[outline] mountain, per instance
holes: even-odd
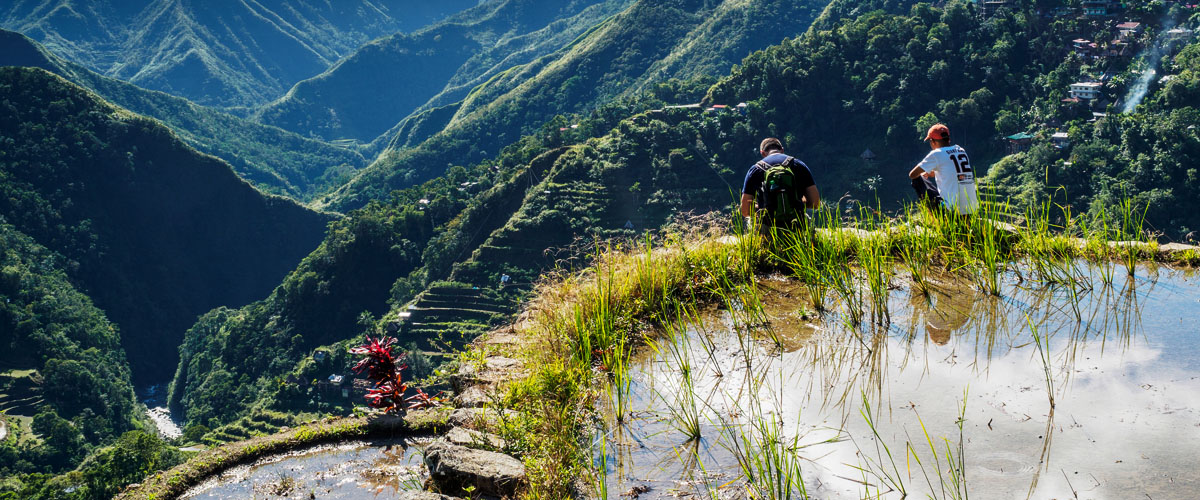
[[[375,162],[329,196],[316,200],[316,205],[341,210],[357,207],[372,199],[378,199],[394,189],[405,187],[440,174],[446,164],[469,164],[490,157],[559,114],[584,113],[615,97],[626,96],[676,75],[691,77],[703,76],[688,68],[694,63],[715,71],[725,72],[743,56],[766,45],[804,32],[828,1],[822,0],[795,2],[760,0],[682,0],[654,1],[640,0],[559,50],[527,64],[514,67],[474,89],[456,108],[440,131],[412,148],[411,141],[396,138]],[[772,12],[776,15],[745,16],[749,12]],[[702,54],[722,57],[701,58]]]
[[[309,139],[272,127],[266,126],[203,106],[161,92],[145,90],[126,82],[106,77],[56,56],[27,37],[18,33],[0,30],[0,66],[26,66],[43,68],[104,97],[108,101],[140,114],[156,118],[169,127],[192,147],[220,158],[231,164],[240,176],[265,191],[304,200],[316,193],[327,189],[365,164],[366,160],[358,152]]]
[[[193,150],[161,124],[116,107],[57,76],[40,69],[0,67],[0,167],[0,214],[17,230],[68,259],[65,267],[71,279],[121,330],[121,340],[136,379],[142,383],[163,380],[171,374],[182,334],[198,315],[219,305],[242,305],[268,292],[297,261],[317,245],[331,216],[312,212],[285,198],[265,195],[237,177],[228,164]]]
[[[524,64],[560,48],[629,4],[629,0],[500,0],[479,5],[432,26],[412,33],[399,33],[367,44],[320,75],[298,83],[283,97],[259,110],[256,116],[260,121],[302,134],[327,139],[352,139],[362,142],[371,142],[406,119],[413,119],[422,112],[453,104],[465,97],[470,90],[512,67]]]
[[[149,0],[82,2],[67,0],[19,0],[0,10],[0,27],[21,32],[46,45],[49,49],[106,76],[123,80],[142,87],[178,95],[208,106],[257,106],[278,97],[297,81],[316,75],[366,42],[399,31],[411,31],[476,4],[478,0],[448,0],[437,2],[402,0],[262,0],[251,2],[228,0]]]

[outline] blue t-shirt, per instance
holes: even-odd
[[[756,163],[750,167],[745,176],[742,193],[756,196],[756,201],[759,208],[765,207],[766,201],[760,189],[765,177],[766,170],[760,167]],[[816,185],[810,169],[803,161],[795,159],[793,165],[796,187],[802,196],[807,187]],[[787,161],[788,155],[781,153],[774,153],[761,160],[771,166],[779,165]]]

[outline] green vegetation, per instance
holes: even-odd
[[[911,148],[920,127],[938,120],[949,124],[955,141],[969,148],[974,165],[989,166],[987,179],[1000,194],[1025,205],[1064,189],[1079,211],[1116,215],[1117,201],[1127,197],[1148,208],[1147,219],[1169,238],[1178,239],[1200,226],[1191,210],[1200,185],[1190,169],[1199,144],[1192,127],[1197,121],[1193,45],[1172,56],[1172,46],[1159,31],[1164,20],[1184,21],[1188,13],[1153,2],[1128,2],[1128,17],[1149,27],[1125,56],[1094,58],[1077,56],[1071,41],[1080,37],[1104,41],[1116,38],[1113,20],[1046,15],[1054,4],[1023,5],[984,19],[969,2],[951,2],[941,9],[918,3],[906,15],[875,11],[850,19],[826,18],[806,36],[754,54],[712,89],[706,102],[750,101],[752,129],[783,137],[792,151],[816,167],[819,180],[853,188],[852,194],[907,191],[901,169],[916,162],[919,148]],[[1117,116],[1118,108],[1105,108],[1103,102],[1118,102],[1145,66],[1164,56],[1167,62],[1158,73],[1178,76],[1165,85],[1151,84],[1151,95],[1135,114]],[[1100,77],[1112,76],[1095,111],[1110,111],[1108,118],[1092,123],[1087,104],[1063,103],[1070,83]],[[996,139],[1021,131],[1035,132],[1037,142],[1030,151],[1006,158],[1006,144]],[[1054,131],[1068,132],[1072,146],[1061,150],[1047,140]],[[879,157],[863,162],[858,154],[869,147]],[[829,10],[852,12],[850,3],[833,4]],[[1164,52],[1147,51],[1151,56],[1135,56],[1138,50],[1157,48]],[[900,12],[897,2],[883,2],[889,11]]]
[[[181,461],[179,452],[145,430],[149,427],[136,404],[129,370],[116,326],[82,293],[73,286],[65,270],[68,260],[42,247],[7,223],[0,223],[0,348],[8,353],[2,364],[8,372],[0,375],[0,412],[8,425],[9,436],[0,445],[0,499],[64,498],[63,489],[75,487],[69,499],[109,499],[121,486],[140,480],[147,472],[171,466]],[[12,365],[37,369],[12,370]]]
[[[257,120],[308,136],[373,142],[378,138],[384,147],[393,136],[404,134],[403,144],[415,145],[445,126],[467,93],[501,73],[555,51],[627,5],[630,0],[505,0],[484,3],[414,33],[400,33],[368,43],[322,74],[298,83],[287,95],[255,112]]]
[[[317,242],[330,216],[311,212],[284,198],[265,196],[236,177],[227,164],[190,149],[158,123],[111,106],[90,93],[38,68],[0,68],[0,203],[0,214],[15,228],[66,259],[61,268],[121,329],[121,339],[137,380],[152,381],[169,378],[181,335],[199,314],[223,303],[245,303],[263,294]]]
[[[752,13],[773,9],[779,18],[764,15],[741,18],[727,10],[733,7],[709,0],[677,0],[660,2],[638,1],[558,51],[495,76],[467,96],[443,131],[414,147],[385,150],[378,159],[347,184],[314,203],[339,210],[363,206],[368,200],[384,198],[393,189],[406,187],[442,173],[445,165],[470,164],[482,161],[561,114],[583,113],[621,96],[631,101],[675,75],[712,78],[748,53],[791,34],[802,33],[825,2],[818,0],[799,2],[776,2],[758,1],[737,7]],[[786,19],[786,30],[771,31]],[[738,23],[727,22],[726,15],[738,18]],[[713,73],[700,73],[700,67]]]
[[[21,34],[0,30],[0,65],[41,67],[101,96],[108,101],[134,112],[157,119],[169,127],[182,139],[197,150],[219,157],[229,163],[239,175],[263,191],[290,196],[303,201],[342,182],[368,162],[358,151],[335,146],[194,104],[184,99],[159,92],[148,91],[122,81],[106,77],[54,55]]]
[[[71,465],[88,447],[114,438],[124,432],[141,426],[135,403],[128,365],[120,345],[118,330],[90,300],[73,286],[64,270],[67,260],[39,245],[5,222],[0,229],[0,323],[0,347],[10,354],[4,358],[6,373],[0,379],[3,409],[6,414],[34,417],[33,429],[41,437],[39,446],[17,447],[13,438],[0,445],[0,452],[10,456],[2,462],[9,472],[53,471]]]
[[[138,86],[179,95],[208,106],[258,106],[284,93],[293,83],[319,73],[370,39],[400,31],[411,31],[478,3],[474,0],[453,0],[417,3],[400,0],[345,1],[281,0],[230,4],[217,10],[200,1],[103,1],[84,4],[37,0],[15,4],[0,13],[0,27],[25,33],[75,62],[107,76],[122,79]]]
[[[449,177],[393,193],[391,200],[350,214],[346,228],[359,218],[415,216],[395,238],[374,239],[378,256],[406,239],[420,255],[406,253],[402,264],[360,280],[376,290],[391,281],[390,311],[383,296],[362,291],[353,302],[336,293],[284,296],[304,272],[299,271],[264,304],[201,323],[207,327],[194,333],[243,331],[206,345],[188,344],[188,353],[212,360],[242,342],[258,342],[270,361],[245,373],[233,368],[226,383],[264,388],[295,369],[308,349],[350,338],[359,332],[358,314],[368,310],[379,326],[395,328],[396,316],[419,293],[443,278],[480,287],[486,297],[504,273],[525,288],[549,267],[578,265],[596,240],[631,237],[668,224],[681,212],[723,209],[738,191],[744,166],[754,159],[746,150],[767,134],[782,136],[792,152],[810,164],[824,193],[850,193],[848,207],[864,217],[865,230],[886,226],[887,220],[872,214],[889,209],[908,187],[896,189],[905,177],[884,173],[885,166],[912,164],[923,152],[915,139],[917,129],[944,112],[978,164],[1001,155],[1001,147],[988,140],[1009,124],[982,118],[1020,105],[1021,99],[1055,87],[1039,76],[1060,66],[1060,54],[1049,52],[1037,58],[1018,57],[1020,47],[1044,47],[1076,27],[1020,10],[1017,15],[980,21],[972,5],[955,1],[942,10],[926,6],[880,5],[900,14],[877,11],[832,23],[830,27],[755,54],[708,91],[708,103],[750,101],[746,113],[666,108],[625,117],[637,110],[693,100],[704,83],[672,81],[652,86],[637,98],[609,103],[585,119],[558,116],[500,153],[497,159],[467,168],[451,167]],[[913,236],[912,243],[895,247],[887,240],[874,241],[862,254],[871,286],[863,291],[854,286],[858,275],[839,265],[824,274],[829,281],[807,283],[819,310],[834,299],[855,304],[853,322],[862,317],[886,323],[887,271],[898,261],[911,261],[920,282],[929,266],[918,259],[942,244],[934,238]],[[425,319],[400,326],[401,343],[463,338],[492,322],[481,311],[428,294],[414,305]],[[564,49],[568,54],[607,54],[603,40],[638,29],[632,19],[654,19],[685,32],[687,16],[668,7],[637,4]],[[947,259],[967,268],[981,286],[994,291],[1011,249],[1004,233],[961,226],[954,230],[974,234],[972,256],[946,254]],[[1058,221],[1071,207],[1054,207],[1050,220],[1083,234],[1118,220],[1118,213],[1088,213],[1074,225]],[[254,406],[280,403],[254,402],[254,390],[246,390],[236,403],[201,413],[224,424]],[[929,69],[944,67],[951,55],[963,56],[971,72],[943,87]],[[425,145],[448,144],[446,151],[461,151],[480,145],[487,133],[461,131],[462,142],[447,142],[454,134],[440,134]],[[422,165],[453,164],[421,147],[394,155]],[[176,400],[199,389],[194,400],[224,399],[197,379],[176,389]],[[471,96],[483,104],[492,84],[500,88],[517,77],[504,74]],[[326,311],[311,328],[291,311]],[[322,250],[309,259],[338,266],[337,253]],[[272,341],[248,340],[274,319]],[[1029,201],[1018,198],[1004,211],[1023,216]],[[789,260],[831,262],[828,254],[794,255]],[[858,156],[868,146],[880,153],[880,159],[869,163]],[[567,57],[546,66],[547,75],[576,59]],[[340,277],[318,274],[315,284],[339,282]],[[873,208],[852,201],[880,196]],[[298,394],[284,398],[312,411]],[[514,303],[520,294],[486,300]],[[879,115],[878,121],[854,118],[867,112]],[[1142,239],[1142,232],[1125,231],[1129,239]],[[847,6],[835,2],[824,15]],[[479,111],[503,107],[493,102]],[[674,45],[651,45],[664,51]]]
[[[530,376],[513,386],[503,405],[522,413],[505,435],[523,455],[532,480],[529,498],[554,498],[566,496],[572,481],[585,473],[591,456],[580,438],[588,431],[598,397],[607,386],[616,420],[621,423],[624,361],[640,343],[659,347],[674,342],[676,327],[694,317],[688,310],[722,302],[734,317],[736,332],[760,322],[756,277],[782,271],[815,287],[838,289],[837,310],[851,331],[864,332],[864,321],[887,321],[887,301],[855,299],[885,292],[871,283],[872,261],[887,258],[888,270],[921,266],[964,276],[989,293],[999,293],[987,276],[992,271],[990,253],[996,253],[1005,273],[1021,272],[1016,263],[1059,259],[1042,255],[1035,249],[1049,245],[1067,249],[1062,259],[1088,259],[1100,265],[1116,261],[1120,246],[1108,244],[1105,233],[1084,232],[1082,220],[1067,219],[1063,226],[1048,220],[1027,220],[1027,225],[1012,227],[996,219],[1013,215],[993,206],[974,218],[964,218],[912,208],[908,217],[885,218],[867,212],[839,218],[840,207],[830,207],[819,217],[816,229],[797,233],[781,232],[766,242],[756,236],[721,236],[725,223],[665,235],[660,241],[636,242],[598,254],[592,268],[542,284],[531,303],[529,320],[516,325],[518,335],[534,340],[523,353]],[[778,425],[767,421],[735,437],[737,457],[751,486],[766,498],[787,498],[791,491],[803,491],[795,448],[779,442]],[[1158,255],[1152,242],[1135,242],[1142,259]],[[686,401],[677,415],[686,435],[691,418]],[[1098,285],[1078,276],[1065,287],[1089,287]],[[910,245],[924,250],[919,259],[905,261]],[[961,476],[944,478],[948,487],[960,488]],[[961,448],[947,451],[946,459],[961,460]],[[647,328],[665,332],[660,343]],[[680,362],[685,379],[691,362]],[[816,248],[816,260],[804,252]],[[1030,275],[1024,279],[1037,280],[1046,276]]]

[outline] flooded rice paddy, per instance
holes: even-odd
[[[1051,286],[1008,275],[998,296],[983,293],[968,282],[942,276],[926,297],[897,275],[887,298],[891,321],[882,325],[867,320],[856,330],[849,327],[835,303],[824,314],[815,314],[800,283],[785,278],[760,280],[761,312],[769,320],[764,328],[737,307],[702,313],[684,328],[661,333],[631,361],[630,410],[619,423],[611,407],[594,440],[596,487],[611,499],[622,495],[655,498],[926,498],[1024,499],[1029,498],[1154,499],[1200,497],[1200,320],[1200,277],[1177,269],[1139,267],[1131,280],[1118,271],[1112,284],[1104,287],[1096,269],[1080,262],[1089,287]],[[798,469],[796,482],[779,485]]]
[[[291,453],[269,457],[253,464],[236,467],[208,480],[192,489],[181,497],[187,499],[244,499],[257,498],[334,499],[395,498],[402,490],[420,490],[426,476],[421,451],[427,440],[401,439],[358,441],[316,447]]]

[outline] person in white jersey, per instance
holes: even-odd
[[[924,140],[929,143],[932,150],[923,160],[910,171],[909,176],[919,199],[933,207],[940,206],[957,214],[970,215],[976,211],[978,203],[973,169],[966,152],[961,146],[951,145],[949,129],[946,125],[940,123],[930,127]]]

